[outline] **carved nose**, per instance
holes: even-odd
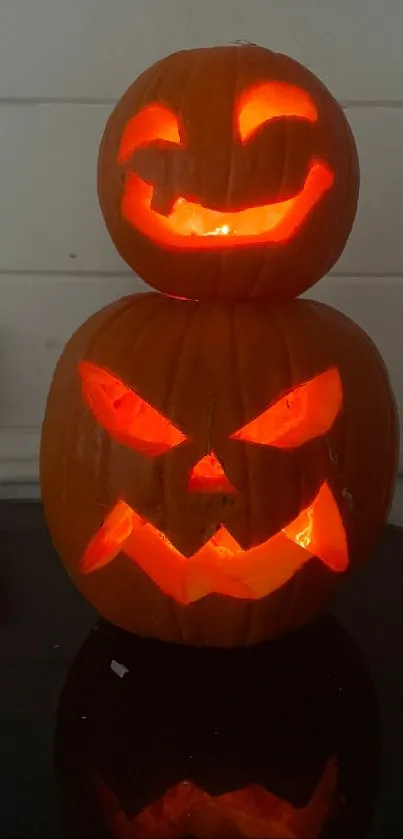
[[[188,490],[198,492],[209,492],[234,493],[235,489],[229,481],[226,475],[222,465],[212,450],[197,462],[190,472],[188,484]]]

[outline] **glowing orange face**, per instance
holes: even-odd
[[[108,121],[100,149],[98,172],[98,190],[101,208],[112,239],[122,257],[147,283],[170,295],[200,300],[215,299],[240,300],[264,297],[276,301],[295,297],[327,273],[340,255],[351,229],[357,206],[359,174],[355,143],[342,109],[320,81],[298,62],[252,44],[186,51],[165,58],[143,73],[123,96]]]
[[[122,552],[143,570],[163,592],[182,604],[194,602],[213,592],[242,599],[260,599],[283,585],[315,555],[333,572],[343,572],[349,564],[346,535],[336,501],[326,480],[319,486],[311,503],[270,538],[246,549],[242,547],[223,523],[201,547],[190,555],[185,555],[156,527],[130,506],[125,498],[118,498],[88,545],[80,562],[80,572],[89,574],[109,564]],[[117,443],[135,450],[147,458],[157,458],[178,447],[184,447],[192,439],[113,374],[88,361],[79,365],[84,400],[98,423]],[[285,450],[295,449],[327,433],[332,427],[341,409],[343,398],[340,376],[336,368],[332,368],[284,394],[264,411],[229,436],[233,442]],[[230,499],[242,490],[229,480],[224,468],[214,451],[210,450],[191,467],[187,476],[188,493],[211,494]]]
[[[334,174],[328,164],[320,159],[310,159],[302,187],[290,198],[233,211],[213,209],[176,192],[181,178],[185,186],[188,163],[186,132],[178,117],[172,111],[155,102],[146,106],[127,123],[118,152],[118,163],[123,166],[130,161],[134,171],[128,171],[122,198],[122,216],[132,225],[161,245],[180,249],[207,250],[258,243],[262,244],[286,242],[303,223],[308,215],[326,192],[333,187]],[[295,86],[279,82],[272,82],[255,86],[241,94],[236,102],[234,118],[237,142],[242,146],[250,144],[258,131],[270,122],[289,118],[315,124],[319,118],[317,108],[308,94]]]

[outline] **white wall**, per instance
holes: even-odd
[[[361,202],[356,225],[347,249],[332,273],[309,294],[349,313],[374,338],[388,365],[403,419],[403,0],[236,0],[0,0],[0,495],[37,493],[37,449],[46,393],[54,364],[68,336],[90,313],[116,297],[142,287],[114,251],[100,217],[96,199],[95,176],[98,143],[111,106],[138,73],[155,60],[174,49],[244,39],[292,54],[318,74],[343,104],[358,141],[362,172]],[[403,495],[400,488],[393,517],[403,523]]]

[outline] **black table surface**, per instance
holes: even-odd
[[[40,503],[2,502],[0,506],[0,651],[1,665],[0,718],[0,839],[57,839],[60,835],[60,817],[56,803],[54,768],[55,729],[61,692],[73,662],[98,617],[74,588],[64,571],[51,545]],[[379,707],[382,747],[381,772],[370,839],[403,836],[403,529],[388,526],[372,559],[346,582],[331,605],[331,613],[339,620],[361,652],[375,687]]]

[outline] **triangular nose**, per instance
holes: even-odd
[[[198,461],[192,469],[189,476],[188,487],[189,491],[204,492],[229,492],[234,493],[235,489],[229,481],[220,462],[212,450]]]

